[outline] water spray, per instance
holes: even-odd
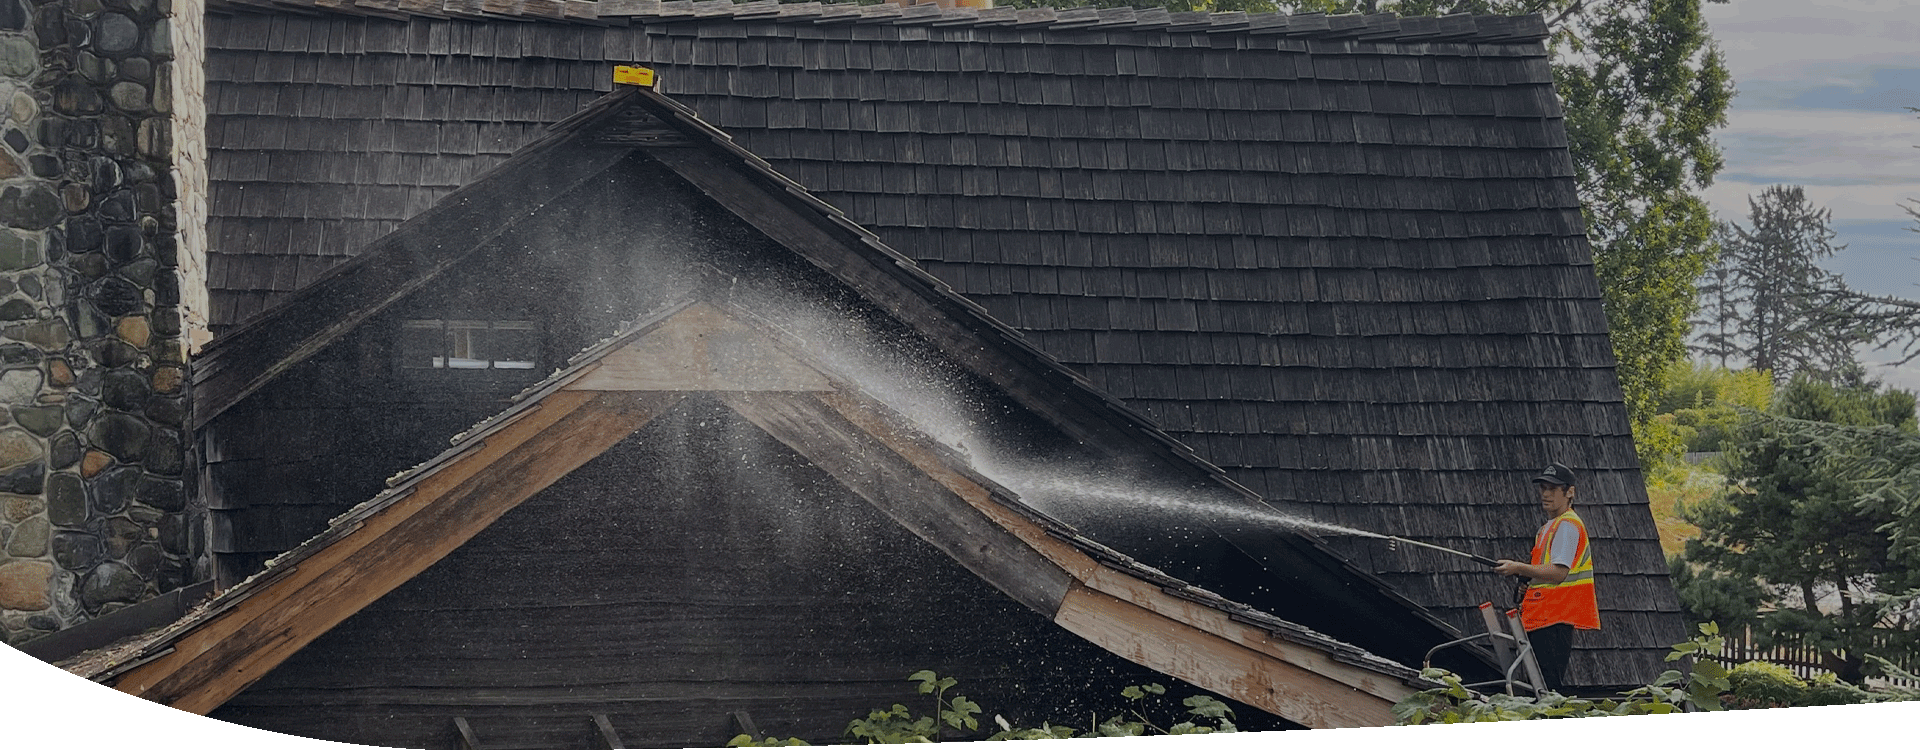
[[[1393,544],[1403,543],[1463,557],[1488,567],[1498,566],[1498,560],[1434,544],[1341,525],[1291,516],[1271,508],[1234,508],[1202,503],[1195,499],[1178,497],[1179,493],[1134,486],[1119,487],[1109,480],[1091,477],[1063,475],[1055,469],[1039,472],[995,465],[990,471],[998,481],[1014,489],[1027,501],[1058,510],[1061,503],[1096,501],[1104,511],[1118,506],[1153,509],[1183,516],[1203,515],[1226,521],[1279,526],[1310,532],[1381,539]]]

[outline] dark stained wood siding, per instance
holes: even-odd
[[[604,713],[635,747],[718,746],[733,734],[727,712],[747,710],[765,733],[823,741],[836,739],[847,721],[899,701],[923,708],[903,677],[929,667],[961,679],[961,692],[1015,721],[1085,721],[1086,711],[1116,707],[1119,686],[1162,678],[1080,640],[992,588],[751,424],[710,398],[694,397],[511,512],[447,558],[329,632],[213,714],[215,718],[311,737],[387,746],[450,748],[453,716],[463,716],[489,748],[551,748],[583,745],[592,713]]]

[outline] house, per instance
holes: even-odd
[[[1256,497],[669,98],[629,86],[601,99],[257,320],[224,334],[204,351],[194,388],[207,496],[275,499],[262,474],[374,460],[325,435],[382,435],[386,451],[474,408],[496,409],[447,447],[174,623],[69,663],[72,671],[177,708],[284,733],[389,747],[548,747],[602,737],[609,747],[715,745],[748,725],[778,736],[833,739],[849,719],[901,699],[899,678],[928,666],[962,678],[972,698],[1024,722],[1079,720],[1124,686],[1174,677],[1238,702],[1249,727],[1390,724],[1390,705],[1424,686],[1408,662],[1452,635],[1439,620],[1304,535],[1282,528],[1242,529],[1208,520],[1210,512],[1271,513]],[[994,454],[1032,456],[1044,467],[1104,469],[1181,491],[1195,507],[1151,520],[1174,542],[1130,536],[1110,548],[993,479]],[[472,391],[559,366],[496,408],[437,394]],[[629,312],[637,318],[563,364],[548,353]],[[1160,565],[1225,585],[1212,591],[1167,574]]]
[[[829,558],[898,561],[924,585],[986,601],[966,619],[1032,628],[1018,671],[956,650],[924,651],[1026,709],[1012,678],[1068,663],[1115,681],[1174,675],[1304,726],[1331,714],[1261,696],[1274,677],[1221,681],[1129,651],[1133,631],[1092,633],[1061,591],[1137,592],[1127,623],[1196,633],[1166,643],[1274,646],[1250,661],[1318,686],[1274,693],[1390,701],[1429,646],[1478,627],[1475,608],[1507,587],[1462,559],[1367,537],[1300,534],[1271,524],[1272,511],[1504,558],[1522,554],[1539,519],[1525,477],[1550,459],[1582,471],[1582,511],[1595,533],[1603,630],[1578,637],[1570,679],[1589,688],[1645,683],[1682,632],[1627,429],[1538,18],[1271,15],[624,0],[219,2],[210,5],[202,67],[196,25],[144,6],[101,15],[114,50],[82,76],[75,38],[3,30],[6,82],[37,102],[5,139],[7,302],[0,390],[8,394],[0,635],[49,661],[122,636],[132,660],[82,659],[75,670],[129,686],[202,654],[274,661],[269,674],[188,665],[193,690],[241,688],[201,707],[240,719],[366,731],[371,719],[319,720],[329,686],[325,660],[415,629],[378,627],[437,612],[496,581],[551,578],[487,565],[564,528],[590,528],[621,486],[658,490],[658,476],[620,475],[673,434],[706,493],[739,465],[708,430],[738,434],[799,495],[903,553]],[[517,508],[484,528],[427,524],[445,554],[354,563],[394,587],[386,597],[285,589],[345,540],[399,542],[364,522],[469,461],[443,441],[475,449],[568,389],[551,371],[618,333],[628,344],[689,326],[700,315],[712,331],[747,331],[767,360],[862,394],[864,428],[834,433],[883,457],[932,446],[888,475],[927,489],[896,508],[963,511],[992,519],[990,555],[1061,570],[1039,593],[884,510],[795,424],[775,429],[715,395],[682,399],[586,461],[579,484],[492,499]],[[506,720],[521,694],[488,710],[419,710],[406,730],[530,737],[591,727],[643,738],[607,700]],[[217,636],[230,612],[290,617],[308,650]],[[811,339],[820,320],[859,319],[884,379]],[[770,729],[873,706],[873,694],[850,689],[808,707],[748,709]],[[724,526],[685,516],[643,526],[657,545],[726,538]],[[658,92],[606,99],[615,63],[655,69]],[[675,712],[708,738],[733,708],[714,703]],[[570,601],[589,601],[620,569],[583,565]],[[780,291],[854,317],[796,316],[764,299]],[[569,618],[578,631],[531,644],[600,643],[591,617]],[[203,318],[217,337],[189,362],[184,345]],[[530,642],[447,638],[424,645],[515,648]],[[867,662],[855,683],[900,666]],[[406,669],[390,652],[360,661]],[[752,285],[783,272],[805,283]],[[586,511],[559,496],[599,498]]]
[[[1539,18],[1182,14],[1126,9],[1028,10],[758,3],[534,0],[523,3],[213,3],[208,21],[210,322],[223,335],[270,309],[609,90],[613,63],[657,69],[659,88],[1049,356],[1272,505],[1300,516],[1504,558],[1524,554],[1539,520],[1526,476],[1551,459],[1582,472],[1582,513],[1595,533],[1603,631],[1579,634],[1569,680],[1591,687],[1640,684],[1660,672],[1666,647],[1684,637],[1631,445]],[[240,466],[245,454],[204,455],[204,490],[216,570],[233,582],[324,528],[325,520],[378,491],[378,480],[434,453],[424,445],[493,413],[537,372],[502,370],[470,379],[471,408],[435,416],[365,405],[364,447],[265,418],[254,437],[314,446],[309,466]],[[1475,606],[1506,595],[1506,584],[1441,554],[1360,537],[1326,536],[1321,543],[1398,596],[1463,632],[1478,630]],[[613,314],[540,343],[544,363],[614,328]],[[1237,548],[1263,576],[1289,574],[1290,566],[1248,543]],[[342,359],[315,391],[373,376]],[[481,280],[466,299],[493,300],[504,280]],[[1085,526],[1096,539],[1151,535]],[[196,384],[224,377],[203,362]]]

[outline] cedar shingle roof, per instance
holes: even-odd
[[[1580,638],[1571,679],[1591,683],[1637,683],[1658,672],[1660,652],[1683,636],[1628,432],[1538,18],[1259,16],[1094,10],[977,12],[872,6],[644,2],[396,5],[390,10],[221,3],[208,23],[214,324],[231,327],[491,166],[608,88],[608,64],[640,62],[660,71],[660,87],[924,268],[1265,497],[1317,518],[1503,557],[1523,555],[1537,522],[1526,472],[1556,459],[1588,476],[1580,508],[1595,530],[1605,631]],[[1455,570],[1426,553],[1348,539],[1344,551],[1418,601],[1472,628],[1470,608],[1499,588],[1482,573]],[[488,21],[516,14],[536,23]]]

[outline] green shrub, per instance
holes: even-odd
[[[1724,702],[1728,707],[1745,709],[1783,707],[1804,705],[1808,697],[1808,684],[1783,666],[1761,661],[1750,661],[1736,666],[1729,671],[1728,680],[1731,687],[1729,696]]]
[[[1671,370],[1656,405],[1662,437],[1674,443],[1673,451],[1710,452],[1722,450],[1741,419],[1740,409],[1765,411],[1771,402],[1773,384],[1768,372],[1755,370],[1732,370],[1703,363],[1681,362]]]
[[[1808,684],[1804,700],[1796,705],[1803,706],[1822,706],[1858,704],[1876,702],[1878,697],[1864,689],[1838,680],[1833,674],[1824,673],[1817,676]]]

